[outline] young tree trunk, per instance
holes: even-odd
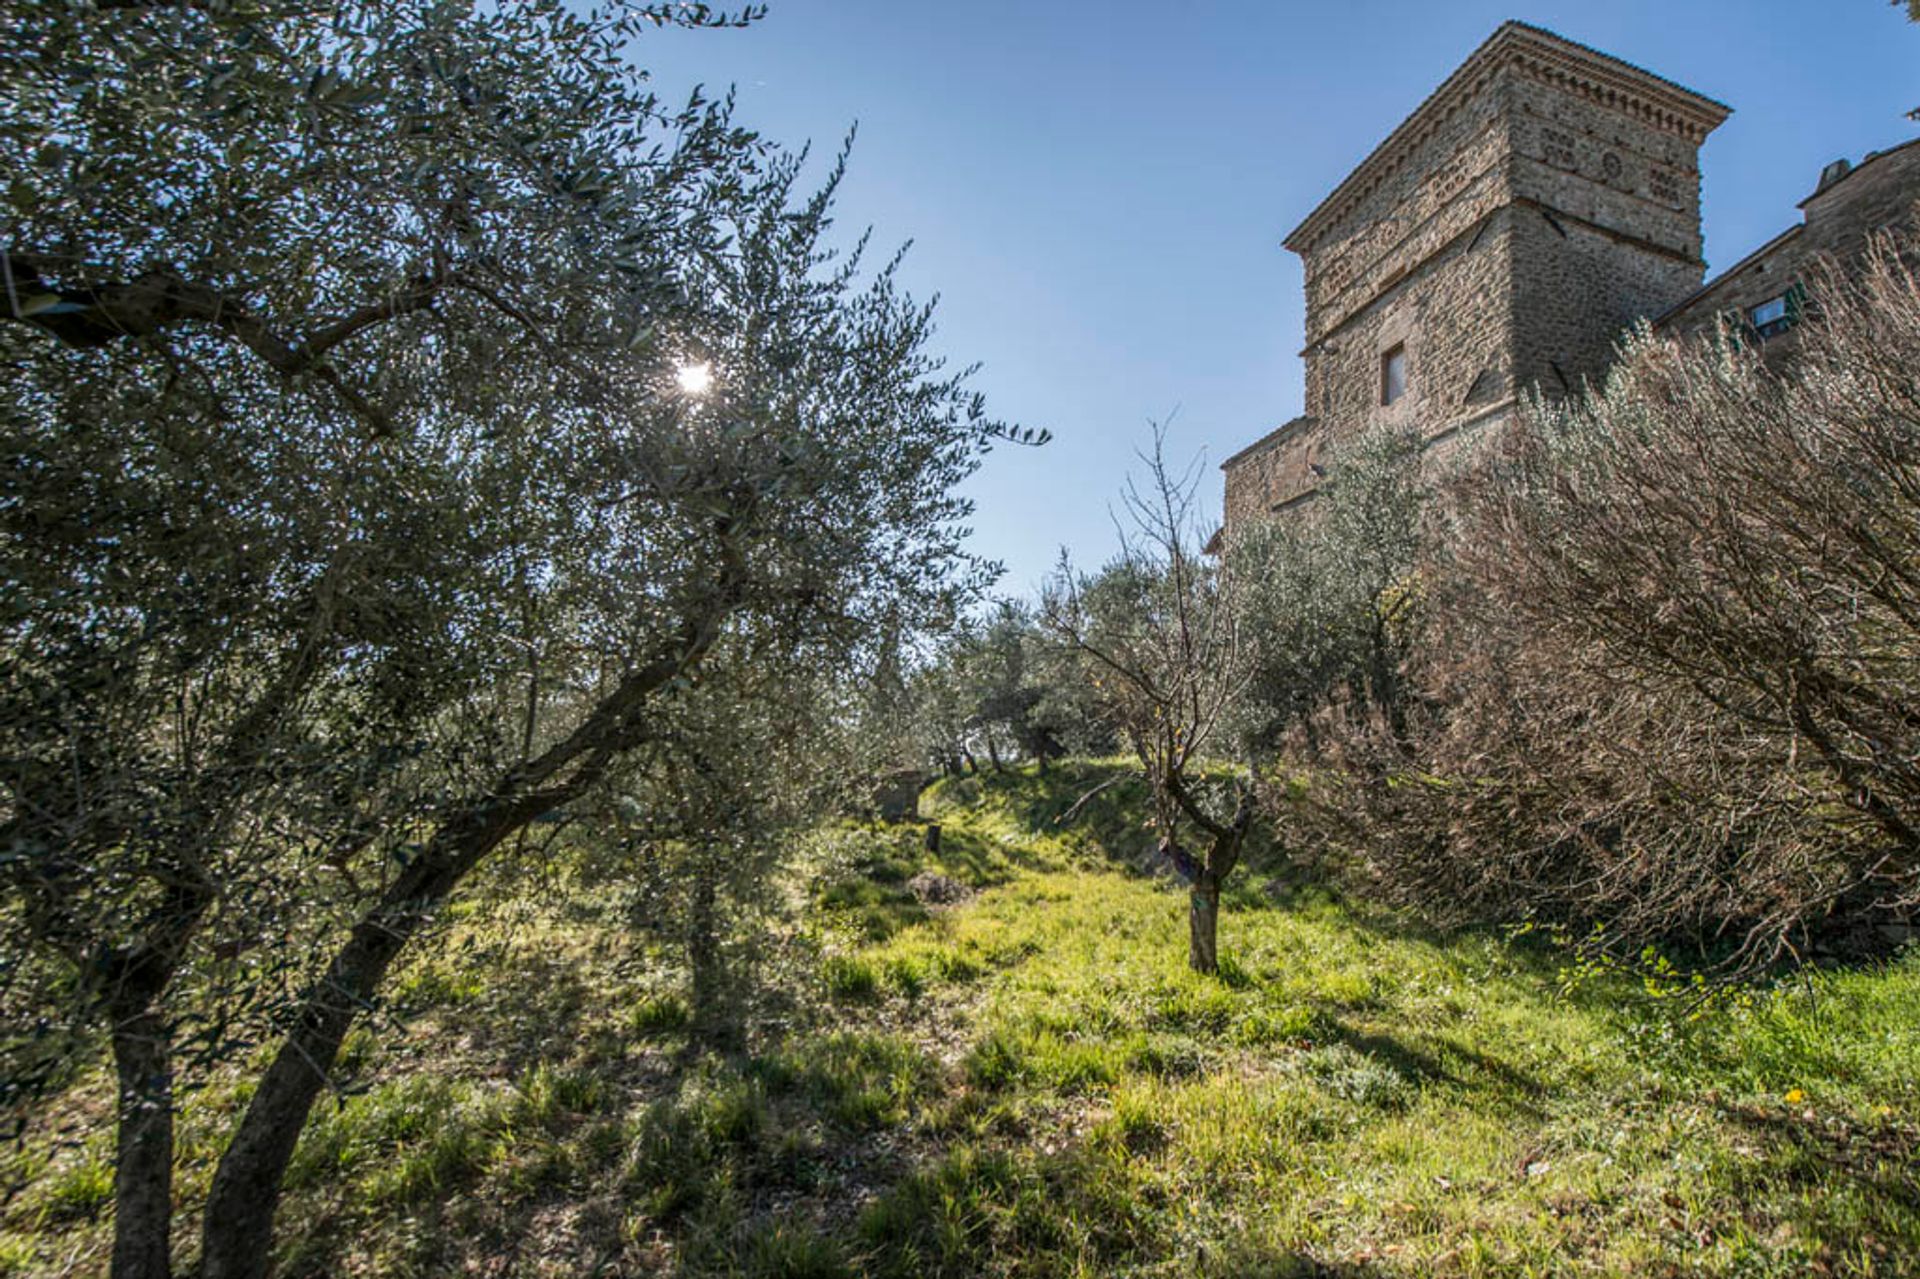
[[[1234,816],[1224,825],[1206,815],[1188,793],[1183,780],[1175,778],[1168,788],[1172,797],[1211,838],[1203,861],[1191,869],[1189,966],[1196,972],[1210,974],[1218,972],[1217,931],[1222,883],[1237,865],[1253,814],[1250,794],[1243,789],[1237,800]]]
[[[1189,965],[1195,972],[1212,975],[1218,971],[1217,936],[1220,896],[1220,879],[1210,871],[1203,871],[1190,890],[1189,909],[1190,938]]]
[[[990,731],[986,735],[985,741],[991,765],[996,773],[1004,772],[1004,766],[997,749],[997,744],[993,735]]]
[[[695,1042],[722,1054],[736,1053],[743,1045],[744,1037],[736,1002],[730,998],[718,933],[717,889],[714,875],[702,873],[694,888],[689,913],[688,954],[691,977],[692,1018]]]
[[[108,1018],[117,1085],[114,1238],[110,1273],[114,1279],[169,1279],[170,1269],[174,1121],[171,1034],[163,998],[214,896],[205,881],[185,871],[147,918],[144,940],[110,952],[101,960],[101,1004]]]
[[[168,1027],[163,1016],[150,1000],[135,1008],[116,1008],[111,1038],[118,1087],[114,1193],[114,1240],[110,1272],[113,1279],[169,1279],[172,1197],[173,1113]]]

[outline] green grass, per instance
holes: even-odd
[[[521,924],[485,984],[422,960],[401,985],[420,1008],[407,1036],[356,1036],[354,1090],[316,1112],[291,1176],[281,1272],[290,1276],[451,1274],[512,1262],[514,1274],[657,1273],[696,1276],[1097,1276],[1920,1275],[1920,954],[1877,969],[1819,972],[1697,1017],[1648,1001],[1628,978],[1598,977],[1568,989],[1556,951],[1484,935],[1435,936],[1300,883],[1265,892],[1284,864],[1263,849],[1226,894],[1220,977],[1186,969],[1184,894],[1140,870],[1140,795],[1116,785],[1059,821],[1111,764],[942,782],[922,802],[943,830],[939,857],[925,855],[922,828],[845,827],[827,833],[794,927],[745,1056],[707,1056],[663,956],[597,922]],[[0,1214],[0,1274],[103,1272],[103,1144],[53,1151],[19,1147],[10,1165],[26,1187]],[[182,1119],[187,1191],[199,1184],[237,1094],[218,1085],[196,1095]],[[953,906],[923,906],[906,886],[924,868],[980,891]]]
[[[46,1215],[53,1221],[91,1220],[111,1204],[113,1183],[113,1164],[109,1153],[103,1148],[89,1150],[83,1157],[68,1164],[47,1182],[42,1202]]]
[[[669,1035],[685,1030],[692,1020],[691,1011],[685,999],[674,993],[664,993],[646,997],[634,1004],[627,1018],[627,1026],[636,1037],[645,1038]]]

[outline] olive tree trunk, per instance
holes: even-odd
[[[693,891],[688,920],[688,955],[691,983],[691,1016],[695,1042],[706,1049],[723,1054],[737,1053],[746,1043],[739,1002],[732,995],[720,938],[720,916],[715,873],[701,872]]]
[[[173,1107],[169,1031],[164,1017],[152,1002],[143,1000],[134,1008],[116,1007],[111,1039],[117,1082],[116,1145],[114,1184],[114,1238],[110,1272],[114,1279],[170,1279],[173,1136]]]
[[[411,939],[426,928],[446,898],[491,851],[538,816],[570,802],[601,780],[618,752],[630,748],[647,730],[639,712],[656,692],[706,656],[734,605],[734,562],[730,555],[728,576],[709,616],[690,626],[687,647],[635,670],[567,737],[537,758],[508,770],[490,789],[453,807],[422,851],[357,922],[316,983],[304,995],[289,1032],[261,1080],[214,1175],[203,1217],[201,1279],[265,1279],[271,1265],[273,1226],[284,1177],[311,1109],[328,1085],[344,1036],[357,1018],[371,1007],[386,973]]]
[[[1220,903],[1220,879],[1209,871],[1203,871],[1191,889],[1189,900],[1189,922],[1190,930],[1189,965],[1195,972],[1209,975],[1218,972],[1217,931]]]
[[[432,883],[418,883],[419,875],[402,877],[413,897],[392,893],[357,926],[303,1002],[299,1016],[254,1093],[234,1137],[216,1169],[203,1220],[202,1279],[263,1279],[270,1267],[273,1222],[285,1173],[314,1102],[326,1087],[345,1034],[361,1011],[369,1006],[388,968],[459,878],[443,869]]]
[[[110,1027],[109,1037],[116,1078],[114,1209],[114,1236],[110,1273],[113,1279],[170,1279],[174,1122],[172,1026],[166,1012],[165,995],[214,897],[209,884],[183,859],[178,879],[146,919],[142,941],[110,950],[99,958],[100,1000]]]

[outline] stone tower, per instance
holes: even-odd
[[[1698,150],[1730,109],[1644,70],[1534,27],[1513,21],[1502,26],[1288,236],[1284,246],[1304,259],[1306,299],[1306,412],[1227,461],[1227,526],[1297,504],[1312,495],[1323,459],[1342,439],[1378,423],[1411,423],[1436,444],[1505,418],[1528,386],[1559,394],[1603,373],[1620,332],[1641,318],[1661,315],[1696,291],[1703,279]]]

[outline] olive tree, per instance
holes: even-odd
[[[1001,599],[978,616],[964,616],[886,666],[869,698],[868,719],[875,742],[893,766],[932,767],[954,776],[979,768],[982,754],[997,773],[1010,761],[1031,760],[1044,774],[1050,762],[1067,754],[1111,750],[1112,736],[1093,709],[1076,656],[1066,652],[1025,602]]]
[[[1197,553],[1199,537],[1192,503],[1198,468],[1176,474],[1165,461],[1165,430],[1156,426],[1151,450],[1141,455],[1148,474],[1143,485],[1130,481],[1122,499],[1132,522],[1117,556],[1095,574],[1079,573],[1065,560],[1043,594],[1042,617],[1057,637],[1076,654],[1106,719],[1132,752],[1151,791],[1160,850],[1191,885],[1189,964],[1197,972],[1212,973],[1218,969],[1217,927],[1222,883],[1238,864],[1252,818],[1251,791],[1238,777],[1225,782],[1207,777],[1203,767],[1244,691],[1250,672],[1239,604],[1239,581],[1226,564]],[[1206,842],[1201,856],[1187,852],[1181,832],[1191,826]]]
[[[971,758],[975,744],[983,750],[995,772],[1004,769],[1003,746],[1007,757],[1034,761],[1040,771],[1072,750],[1089,750],[1110,740],[1088,714],[1084,681],[1070,663],[1063,667],[1061,647],[1025,602],[1002,599],[982,618],[960,627],[947,637],[933,660],[944,668],[964,709],[955,734],[938,754]]]
[[[629,756],[602,790],[600,819],[585,822],[583,870],[593,887],[613,890],[627,925],[678,944],[686,965],[691,1049],[732,1054],[746,1045],[764,922],[783,906],[781,871],[791,866],[795,849],[820,822],[865,795],[865,734],[857,712],[870,673],[871,654],[838,652],[836,662],[821,662],[821,653],[797,653],[742,626],[705,662],[698,683],[675,700],[655,733]]]
[[[5,302],[0,639],[0,871],[9,957],[7,1083],[24,1091],[57,1083],[71,1043],[106,1037],[118,1071],[114,1274],[165,1276],[173,1265],[172,1121],[177,1078],[264,1036],[277,1043],[219,1162],[201,1221],[199,1274],[224,1279],[266,1272],[281,1178],[349,1027],[377,1006],[384,976],[470,875],[535,820],[587,799],[668,729],[706,662],[746,629],[786,653],[831,663],[861,644],[875,616],[947,615],[980,575],[960,554],[956,484],[1000,429],[927,351],[932,317],[879,272],[826,250],[833,179],[803,195],[798,167],[734,126],[724,105],[662,106],[627,59],[632,38],[660,22],[724,23],[701,6],[341,3],[42,5],[4,3]]]
[[[1016,753],[1035,760],[1043,773],[1050,758],[1062,756],[1066,749],[1051,725],[1036,714],[1044,693],[1029,669],[1035,638],[1023,604],[1002,600],[982,628],[975,643],[958,655],[974,689],[975,707],[970,723],[983,734],[989,760],[998,771],[1002,766],[999,748],[1000,733]]]
[[[1337,449],[1315,500],[1292,515],[1237,529],[1223,552],[1239,582],[1240,624],[1250,672],[1233,721],[1244,750],[1257,760],[1289,755],[1296,764],[1319,761],[1329,718],[1380,717],[1396,741],[1406,738],[1410,691],[1400,673],[1418,632],[1420,591],[1416,567],[1430,505],[1424,444],[1418,430],[1383,428],[1360,433]]]

